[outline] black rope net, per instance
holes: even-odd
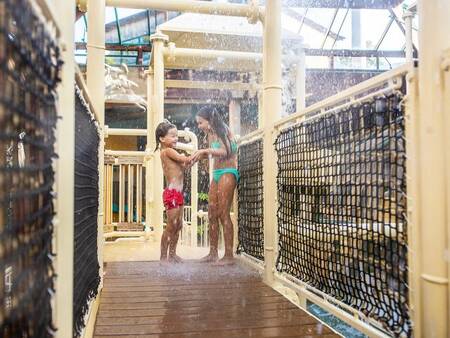
[[[240,175],[240,180],[238,186],[238,253],[243,252],[260,260],[264,260],[264,236],[263,203],[263,143],[261,139],[239,146],[238,157],[238,164]]]
[[[0,205],[0,337],[51,337],[56,333],[53,325],[51,305],[55,274],[53,264],[54,255],[52,251],[53,225],[53,193],[54,175],[52,164],[55,154],[55,128],[57,119],[56,102],[56,92],[61,64],[57,43],[44,22],[37,15],[27,0],[0,0]]]
[[[89,309],[90,300],[97,295],[100,281],[97,242],[98,231],[99,185],[99,173],[98,169],[99,163],[99,137],[97,124],[84,99],[80,90],[76,87],[75,104],[75,188],[74,245],[74,278],[73,301],[73,315],[74,337],[79,337],[85,325],[84,319]]]
[[[277,261],[277,270],[287,273],[354,308],[382,325],[385,330],[396,336],[411,336],[408,302],[407,244],[405,155],[405,119],[401,93],[396,93],[384,98],[375,99],[358,107],[349,108],[335,113],[316,117],[282,131],[275,142],[278,158],[278,190],[279,204],[278,215],[279,255]]]

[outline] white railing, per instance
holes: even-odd
[[[311,121],[320,117],[347,109],[353,106],[361,105],[365,103],[400,91],[405,88],[414,87],[411,83],[411,78],[416,71],[411,63],[390,71],[382,74],[304,109],[296,113],[279,120],[274,126],[271,135],[273,139],[285,129],[302,123],[306,121]],[[309,285],[285,273],[278,273],[274,267],[264,267],[272,270],[276,281],[276,286],[282,293],[294,295],[294,301],[300,306],[306,309],[306,302],[310,301],[319,305],[334,315],[350,324],[369,336],[377,336],[381,337],[385,334],[378,322],[366,316],[356,309]],[[414,265],[414,243],[409,242],[408,265],[409,270],[408,287],[410,288],[409,297],[410,308],[413,308],[414,300],[414,289],[417,288],[416,275],[417,271]],[[408,138],[409,120],[414,113],[415,101],[414,103],[416,93],[411,88],[402,102],[405,106],[405,132]],[[417,228],[413,221],[415,216],[409,208],[408,219],[408,238],[414,238],[417,234]],[[245,144],[265,136],[262,130],[258,130],[238,140],[240,144]],[[386,230],[384,225],[375,224],[362,231],[380,232],[380,235],[385,234]],[[243,253],[239,259],[262,270],[262,265],[255,264],[254,259]],[[411,140],[406,139],[407,150],[407,154],[411,146]],[[415,198],[408,190],[408,201]],[[411,172],[410,165],[407,160],[407,172]],[[278,246],[276,246],[276,256],[278,256]],[[406,177],[410,183],[411,177]],[[399,227],[396,231],[403,231]],[[276,205],[273,212],[277,210]]]

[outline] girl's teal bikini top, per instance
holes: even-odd
[[[211,148],[216,149],[220,149],[221,147],[220,142],[218,141],[215,141],[211,142]],[[233,141],[231,141],[231,149],[232,153],[236,153],[238,148],[237,143]]]

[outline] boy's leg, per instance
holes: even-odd
[[[170,210],[166,210],[167,218],[167,222],[166,227],[161,238],[161,255],[160,259],[163,260],[167,260],[168,248],[169,245],[175,234],[176,224],[176,209],[172,209]]]
[[[180,233],[182,229],[183,223],[183,205],[178,208],[172,210],[177,210],[177,211],[174,216],[176,220],[176,222],[174,228],[174,235],[171,240],[169,244],[169,259],[174,261],[177,262],[182,262],[182,259],[178,256],[176,254],[176,250]]]

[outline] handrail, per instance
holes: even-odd
[[[253,141],[256,139],[260,138],[263,136],[264,130],[262,129],[258,129],[244,136],[240,137],[237,141],[239,145],[245,144]]]
[[[79,87],[83,94],[83,97],[88,105],[90,110],[94,116],[97,121],[100,121],[98,113],[95,109],[91,99],[90,96],[87,86],[80,69],[76,63],[75,65],[75,77],[76,83]]]
[[[413,68],[413,63],[409,63],[374,77],[355,86],[349,88],[339,93],[308,107],[301,111],[281,119],[274,124],[274,128],[278,130],[283,128],[283,126],[291,122],[295,123],[303,119],[307,115],[314,112],[327,113],[344,107],[349,105],[362,102],[376,95],[382,95],[387,91],[398,90],[403,83],[400,81],[396,81],[397,77],[399,79]],[[360,98],[355,98],[359,95],[365,93],[369,90],[374,89],[388,82],[389,86],[390,87],[379,90],[379,91]],[[340,106],[336,107],[337,103]]]

